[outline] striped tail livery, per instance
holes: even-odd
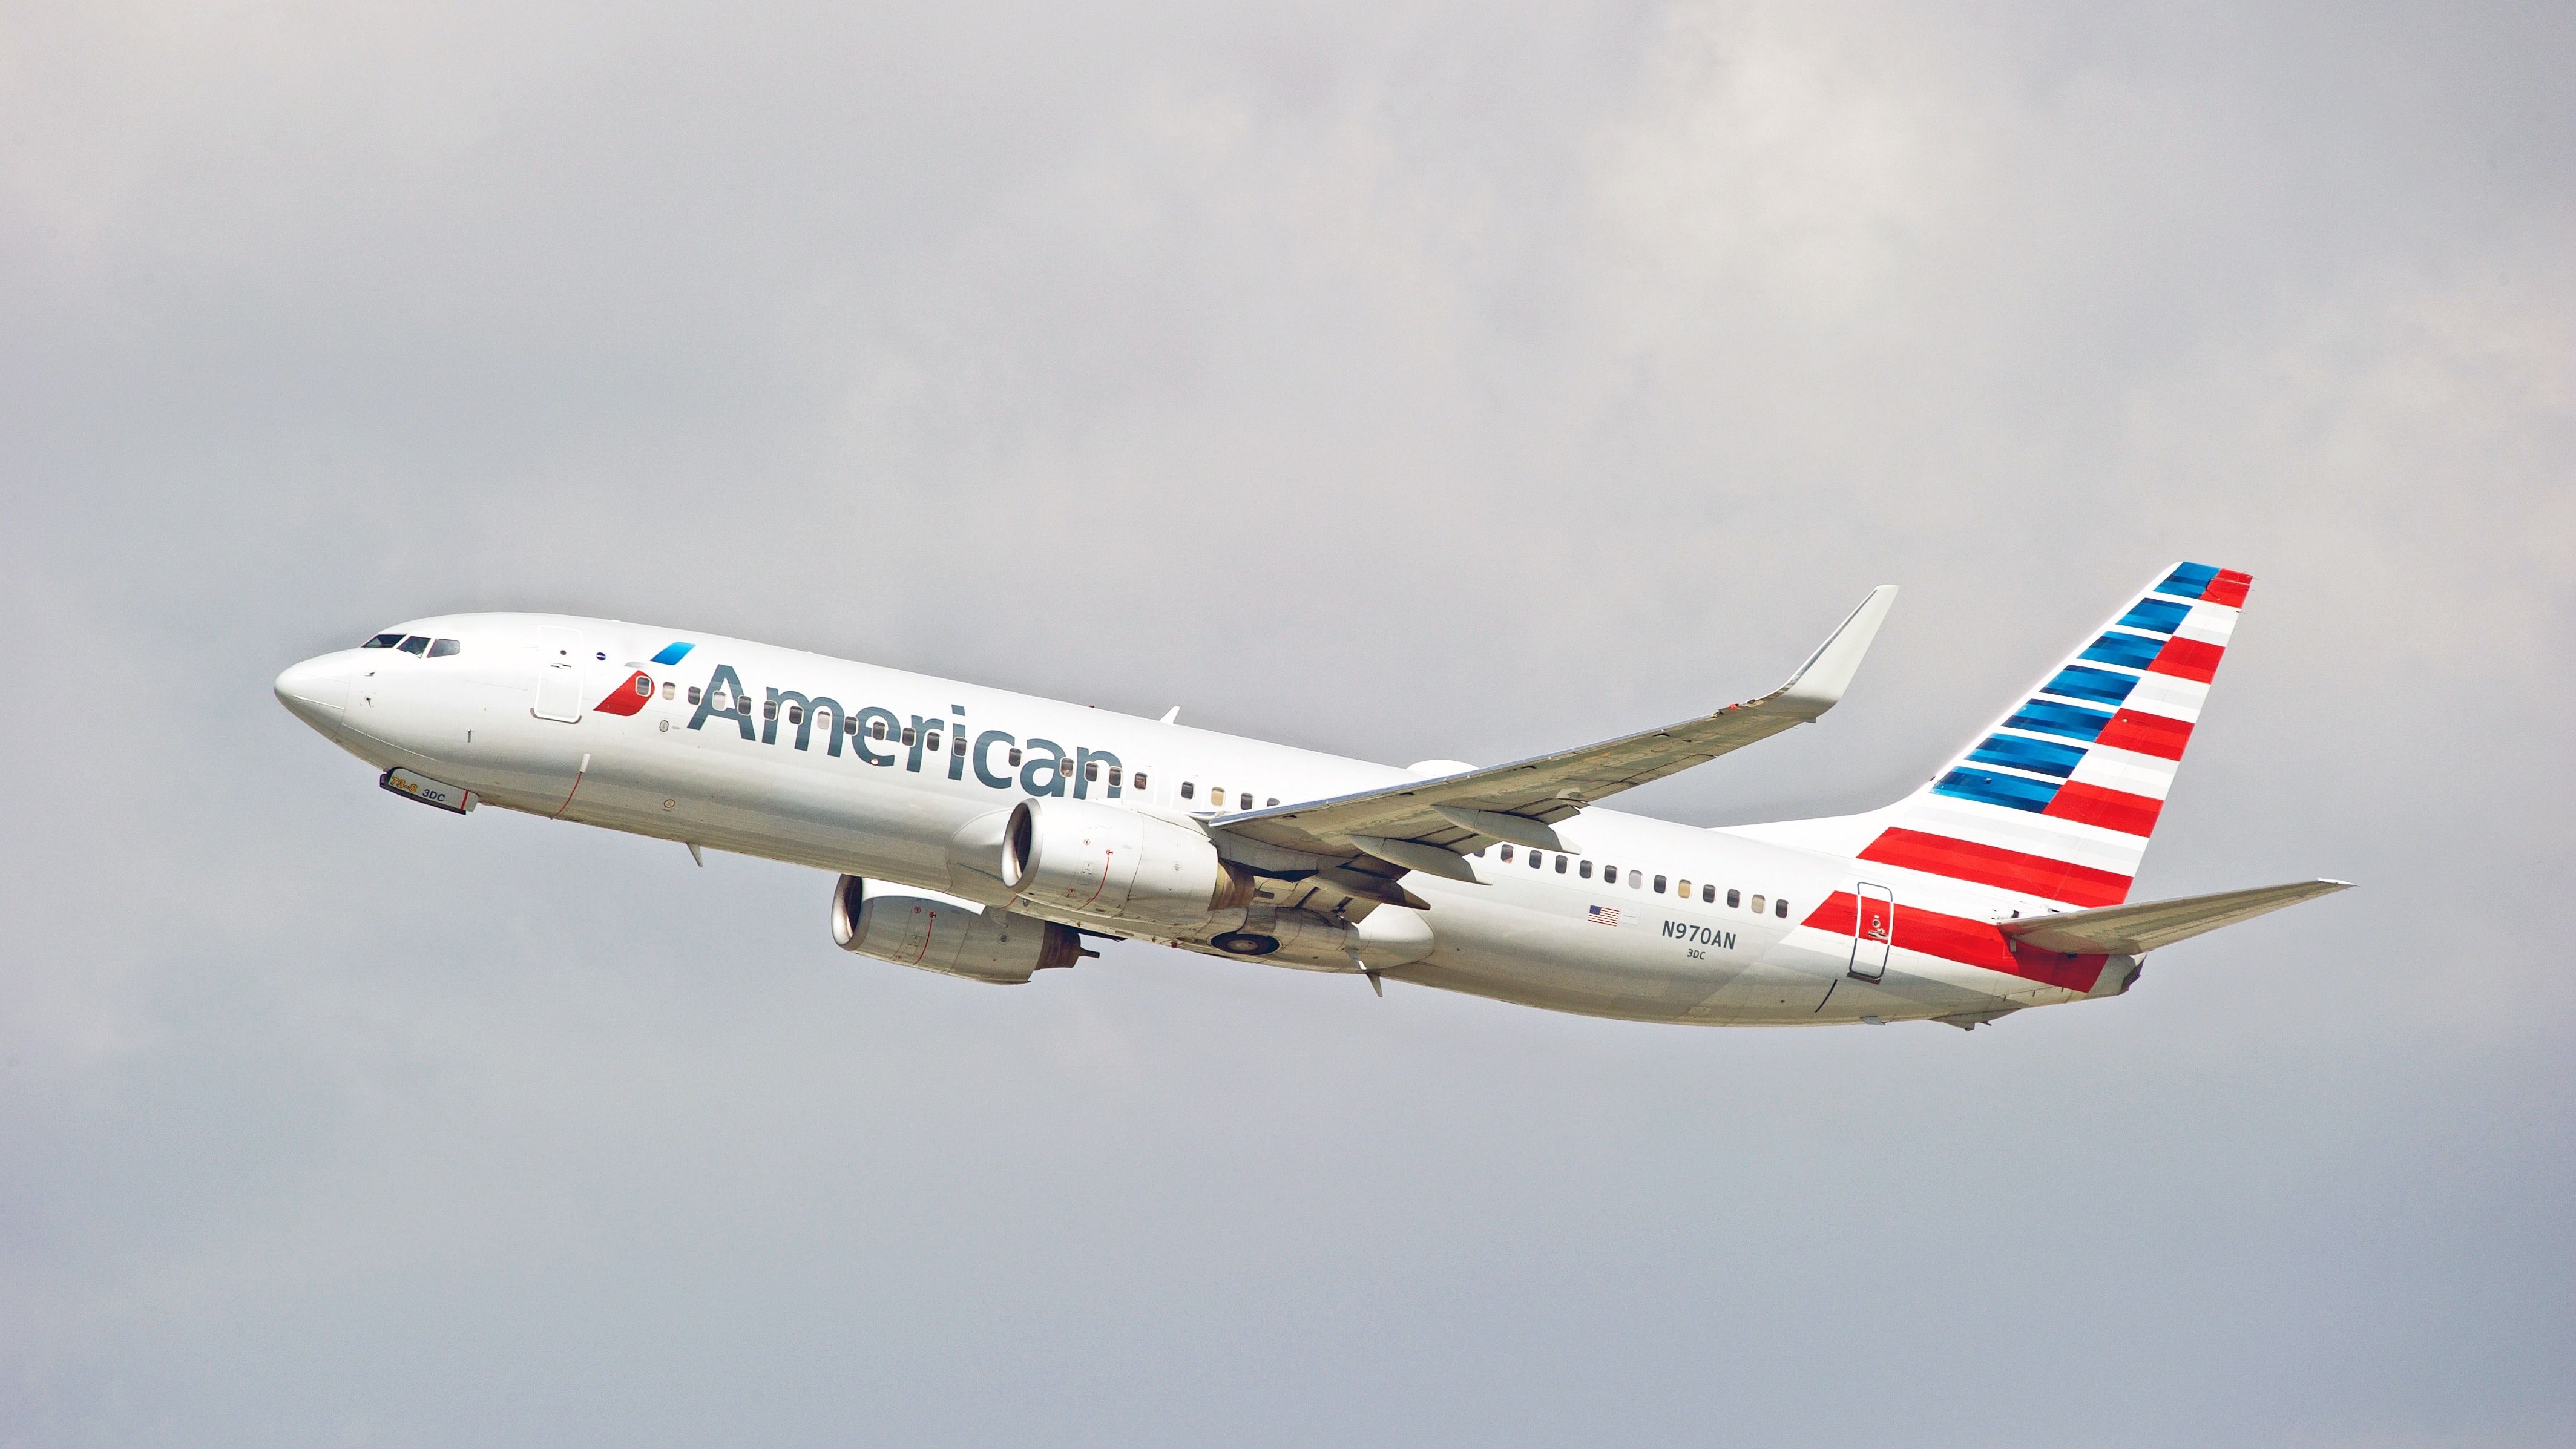
[[[1930,782],[1887,814],[1885,828],[1859,852],[1859,859],[2084,909],[2124,902],[2249,591],[2247,574],[2183,562],[2133,599]]]
[[[1917,979],[1980,982],[2000,1005],[1933,1018],[1969,1028],[2021,1006],[2123,993],[2135,982],[2147,951],[2346,887],[2344,882],[2319,880],[2130,905],[2131,888],[2251,586],[2247,573],[2184,562],[2160,574],[1919,789],[1890,807],[1863,815],[1738,829],[1745,835],[1846,855],[1844,882],[1800,923],[1812,950],[1849,949],[1854,982],[1881,989],[1899,962]]]

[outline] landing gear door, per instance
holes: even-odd
[[[1849,973],[1852,977],[1873,982],[1882,979],[1885,973],[1892,943],[1894,908],[1892,893],[1887,887],[1858,882],[1854,887],[1856,910]]]
[[[581,719],[582,644],[579,630],[555,626],[541,626],[538,631],[536,699],[532,712],[537,718],[572,723]]]

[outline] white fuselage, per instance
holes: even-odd
[[[378,769],[409,769],[509,809],[971,898],[1094,930],[1214,953],[1210,929],[1179,934],[1144,924],[1075,917],[993,897],[989,881],[960,877],[955,846],[1057,778],[1039,762],[1062,753],[1070,795],[1199,822],[1246,808],[1319,799],[1418,778],[1423,773],[763,644],[605,620],[520,614],[472,614],[413,621],[402,632],[461,641],[456,653],[431,659],[389,647],[341,651],[299,664],[280,679],[279,695],[305,721]],[[1890,886],[1907,908],[1988,923],[2017,908],[2016,897],[1853,861],[1830,829],[1793,844],[1747,831],[1695,828],[1593,807],[1560,825],[1580,859],[1487,849],[1470,857],[1477,884],[1408,874],[1435,945],[1384,976],[1528,1005],[1626,1019],[1714,1024],[1804,1024],[1968,1016],[2113,992],[2118,971],[2076,990],[1899,947],[1876,982],[1854,975],[1851,931],[1808,924],[1813,908],[1864,881]],[[723,668],[752,702],[747,715],[716,709],[703,694]],[[1265,881],[1254,910],[1294,910],[1298,883]],[[623,715],[596,706],[640,672],[650,685]],[[651,662],[679,640],[690,646],[675,663]]]

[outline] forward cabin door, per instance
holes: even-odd
[[[581,719],[582,638],[578,629],[542,625],[538,631],[536,702],[532,711],[537,718],[571,723]]]
[[[1892,944],[1894,905],[1892,891],[1885,887],[1866,883],[1855,884],[1856,910],[1849,972],[1854,978],[1875,982],[1884,977]]]

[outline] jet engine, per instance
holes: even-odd
[[[1217,912],[1241,908],[1250,902],[1256,883],[1251,873],[1222,859],[1206,834],[1173,820],[1089,801],[1049,798],[1020,802],[1013,811],[1004,830],[1001,876],[1004,886],[1034,907],[1076,914],[1185,926],[1203,922]]]
[[[1078,933],[1062,925],[1011,912],[920,896],[871,894],[862,878],[842,875],[835,886],[832,911],[833,939],[844,950],[926,970],[999,984],[1024,984],[1039,970],[1073,966],[1078,959],[1096,954],[1081,949]]]

